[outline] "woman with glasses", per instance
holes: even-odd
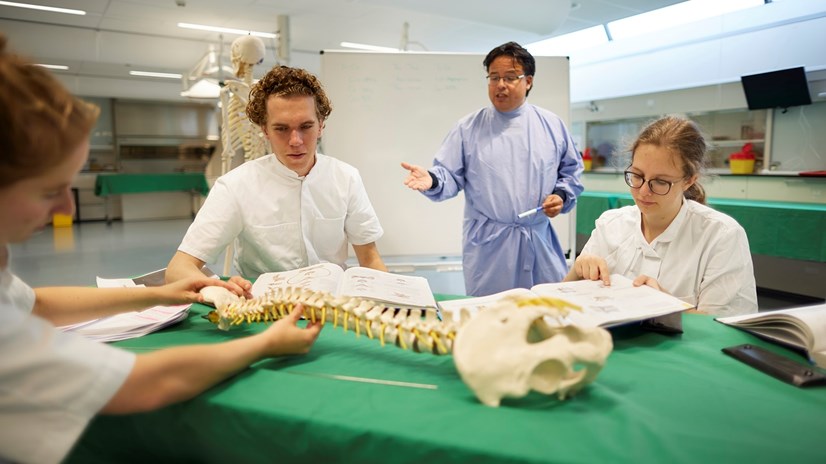
[[[430,170],[402,162],[402,167],[410,172],[404,184],[435,201],[440,201],[455,197],[463,189],[465,194],[463,264],[466,293],[473,296],[483,296],[518,287],[529,288],[535,284],[562,281],[567,271],[566,259],[557,236],[548,219],[571,210],[583,188],[579,181],[584,164],[562,120],[552,112],[527,103],[526,98],[534,84],[535,58],[519,44],[509,42],[491,50],[484,60],[489,100],[492,104],[463,118],[444,139]],[[544,214],[522,215],[518,213],[540,207]]]
[[[609,284],[609,274],[620,274],[635,280],[635,285],[648,285],[671,294],[696,306],[697,311],[718,315],[733,315],[757,312],[756,288],[749,245],[744,229],[732,218],[705,205],[705,192],[697,180],[705,163],[706,144],[696,124],[684,118],[669,116],[655,121],[643,129],[631,149],[631,163],[624,175],[636,205],[606,211],[597,220],[592,234],[565,280],[600,279]]]

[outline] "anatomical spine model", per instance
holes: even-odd
[[[434,311],[390,307],[362,298],[335,297],[327,293],[293,288],[272,290],[262,297],[245,300],[220,287],[211,287],[218,295],[204,295],[216,303],[216,310],[209,313],[208,319],[223,329],[246,323],[278,320],[286,316],[300,303],[308,320],[332,324],[379,341],[384,345],[389,343],[404,349],[441,355],[452,354],[461,378],[481,402],[489,406],[498,406],[504,397],[522,397],[532,390],[548,395],[556,393],[559,399],[565,399],[595,380],[612,348],[611,335],[603,328],[563,325],[563,318],[569,309],[580,309],[562,300],[543,297],[505,299],[471,317],[465,309],[457,322],[449,311],[439,320]]]
[[[266,48],[263,42],[260,38],[252,36],[243,36],[233,41],[231,48],[231,57],[236,77],[240,80],[226,80],[220,94],[222,109],[222,175],[232,169],[233,160],[236,154],[242,151],[245,161],[252,160],[264,155],[269,151],[269,146],[260,128],[249,120],[245,113],[250,91],[253,84],[253,66],[263,62]]]

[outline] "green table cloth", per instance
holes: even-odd
[[[209,189],[204,173],[164,173],[162,174],[101,174],[97,176],[95,186],[95,195],[105,197],[111,195],[138,193],[175,191],[183,191],[196,192],[207,196]]]
[[[451,358],[409,352],[327,325],[309,355],[265,360],[192,400],[151,413],[121,416],[103,416],[94,420],[70,456],[68,463],[154,462],[253,463],[261,462],[504,463],[823,463],[826,422],[826,388],[799,389],[764,374],[723,354],[721,348],[748,342],[803,359],[703,315],[684,314],[684,335],[668,336],[628,327],[613,330],[615,348],[598,379],[572,400],[560,401],[536,393],[494,409],[480,404],[458,376]],[[222,332],[200,317],[208,308],[195,304],[187,321],[158,333],[116,344],[139,353],[187,343],[217,343],[264,329],[262,324]],[[333,375],[430,385],[433,389],[338,380]]]
[[[746,231],[751,251],[754,254],[811,261],[826,262],[826,205],[819,204],[723,199],[710,198],[706,201],[711,207],[728,215],[737,220]],[[577,206],[576,230],[578,234],[589,236],[593,230],[595,220],[606,210],[635,204],[629,193],[599,192],[584,192],[578,197]]]

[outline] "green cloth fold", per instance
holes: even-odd
[[[96,179],[95,188],[95,195],[104,197],[111,195],[134,193],[177,191],[184,191],[197,192],[205,196],[210,191],[204,173],[164,173],[162,174],[99,174]]]

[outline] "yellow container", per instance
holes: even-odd
[[[591,171],[592,167],[592,160],[588,159],[584,159],[586,160],[583,160],[584,167],[584,171]]]
[[[753,173],[754,169],[755,160],[749,159],[730,159],[730,169],[732,174],[749,174]]]
[[[59,214],[53,214],[53,227],[71,227],[73,223],[73,218],[71,215]]]

